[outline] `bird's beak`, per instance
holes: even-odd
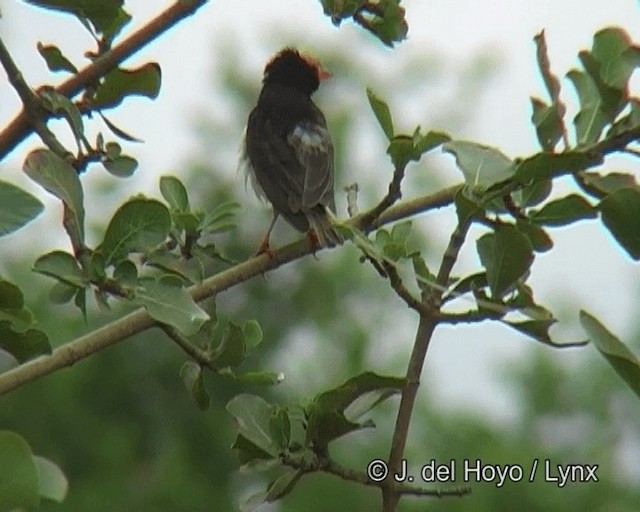
[[[332,74],[322,66],[320,62],[316,59],[310,56],[304,55],[306,56],[301,56],[304,60],[306,62],[310,65],[316,69],[319,81],[323,81],[332,78]]]

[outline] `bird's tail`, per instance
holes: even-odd
[[[344,243],[344,238],[336,229],[332,221],[332,216],[328,209],[322,209],[318,208],[307,212],[305,212],[309,223],[310,229],[317,238],[317,242],[320,247],[333,247]]]

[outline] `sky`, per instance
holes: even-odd
[[[383,74],[394,60],[425,52],[441,54],[452,72],[462,68],[468,56],[481,51],[501,66],[486,92],[481,95],[472,120],[455,136],[499,147],[510,156],[527,156],[538,148],[530,122],[530,95],[547,98],[535,64],[534,35],[545,29],[552,69],[561,76],[578,64],[577,52],[590,46],[594,32],[609,25],[623,26],[636,41],[640,41],[640,10],[637,2],[629,0],[493,0],[485,3],[474,0],[405,0],[410,37],[392,52],[372,39],[354,52],[354,57]],[[316,0],[235,0],[213,1],[125,64],[132,67],[155,59],[163,69],[162,93],[153,104],[142,99],[113,114],[113,119],[146,141],[135,150],[141,169],[158,170],[132,177],[131,188],[142,191],[155,190],[158,175],[180,167],[195,148],[193,129],[196,117],[231,115],[216,101],[206,101],[213,92],[211,71],[224,55],[229,40],[237,41],[243,56],[237,64],[260,79],[265,60],[274,52],[272,30],[294,31],[305,46],[345,47],[348,52],[360,29],[348,23],[337,30],[322,13]],[[555,250],[537,259],[531,279],[539,299],[565,311],[570,303],[569,321],[560,326],[559,333],[570,340],[583,336],[578,328],[577,309],[582,306],[604,321],[613,332],[626,333],[635,325],[638,269],[595,222],[553,231]],[[443,329],[430,350],[426,379],[444,405],[473,407],[508,422],[511,399],[496,377],[495,366],[507,366],[526,357],[528,342],[498,326],[484,326],[465,329]],[[57,44],[74,62],[82,62],[82,51],[91,44],[88,37],[71,17],[55,16],[21,2],[0,0],[0,33],[30,84],[58,83],[59,77],[52,78],[34,49],[37,41]],[[42,196],[19,172],[24,154],[38,143],[31,137],[0,165],[4,177]],[[4,125],[19,110],[19,100],[0,71],[0,125]],[[134,20],[130,32],[170,3],[146,0],[125,3]],[[410,108],[398,101],[399,116],[408,127],[421,122]],[[611,168],[639,171],[639,164],[626,158],[616,158]],[[573,117],[576,103],[570,84],[563,80],[564,96]],[[591,352],[562,353],[568,363],[586,357],[597,357],[591,348]],[[442,108],[435,93],[426,105]],[[575,266],[576,253],[590,255]],[[637,94],[639,81],[636,75],[631,82]],[[466,379],[450,378],[466,374]]]

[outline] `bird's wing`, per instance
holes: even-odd
[[[297,125],[287,137],[288,144],[292,147],[303,170],[301,196],[301,209],[310,209],[321,203],[334,209],[333,201],[327,201],[327,195],[333,197],[334,153],[332,142],[328,131],[324,123],[310,122],[304,122]]]

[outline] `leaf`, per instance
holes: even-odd
[[[211,356],[217,368],[234,367],[242,363],[245,355],[245,342],[243,330],[238,326],[229,322],[224,331],[220,345],[216,348]]]
[[[371,7],[367,8],[370,3],[365,3],[363,9],[354,15],[354,20],[376,36],[387,46],[393,47],[394,43],[399,42],[405,39],[408,31],[408,26],[405,17],[405,9],[399,6],[401,0],[380,0]]]
[[[136,170],[138,166],[137,160],[127,155],[123,155],[112,159],[104,159],[103,164],[106,170],[111,174],[120,178],[130,177]]]
[[[553,247],[553,242],[545,230],[531,222],[518,219],[516,222],[516,228],[529,239],[534,251],[539,252],[546,252]]]
[[[30,447],[22,437],[15,433],[4,430],[0,432],[0,471],[0,509],[9,511],[24,508],[33,509],[38,508],[40,503],[37,467]]]
[[[81,183],[75,170],[70,164],[48,149],[38,149],[31,152],[26,158],[22,169],[29,177],[63,202],[72,215],[71,223],[82,243],[84,239],[84,219],[83,192]]]
[[[245,323],[243,329],[245,341],[245,349],[247,353],[252,351],[260,344],[263,339],[263,332],[259,323],[255,320],[250,320]]]
[[[84,139],[84,127],[81,113],[76,105],[67,97],[59,93],[51,87],[46,87],[39,90],[39,95],[45,108],[54,114],[61,115],[66,119],[70,126],[78,144]]]
[[[591,341],[608,362],[640,399],[640,361],[636,355],[632,353],[622,341],[609,331],[594,317],[582,309],[580,315],[580,322],[587,333]]]
[[[144,96],[154,100],[159,94],[161,83],[161,71],[160,66],[156,63],[148,63],[138,68],[130,70],[117,68],[110,72],[105,78],[103,82],[98,88],[92,103],[92,107],[97,110],[112,108],[120,104],[125,97],[133,95]]]
[[[269,427],[271,436],[281,450],[285,450],[289,444],[291,433],[291,424],[288,412],[286,408],[279,407],[275,407],[269,420]]]
[[[52,303],[59,304],[64,304],[69,302],[75,296],[78,289],[77,287],[69,285],[63,282],[58,281],[54,284],[50,290],[49,295],[49,299]]]
[[[180,180],[174,176],[162,176],[160,179],[160,190],[163,197],[172,209],[189,213],[190,209],[188,195],[186,189]]]
[[[202,368],[197,364],[191,361],[186,361],[180,369],[180,377],[182,378],[187,390],[196,403],[199,409],[203,411],[207,410],[209,408],[211,400],[204,384]]]
[[[532,121],[536,129],[537,138],[544,151],[553,151],[557,144],[563,136],[563,128],[562,119],[564,114],[564,110],[559,110],[557,105],[548,105],[536,98],[531,98],[532,110]]]
[[[124,0],[112,0],[105,2],[97,2],[93,0],[26,0],[28,3],[51,10],[56,10],[72,14],[81,20],[88,20],[97,32],[104,35],[107,43],[109,44],[131,18],[122,8]]]
[[[173,326],[185,336],[190,336],[195,334],[209,318],[208,314],[195,303],[192,297],[181,285],[180,281],[166,276],[158,280],[140,281],[135,290],[135,303],[144,306],[148,314],[157,321]]]
[[[58,502],[62,502],[66,497],[68,490],[68,481],[62,470],[55,464],[49,460],[39,456],[34,456],[33,458],[36,465],[39,487],[39,493],[42,498]]]
[[[602,199],[612,193],[624,188],[631,188],[640,189],[635,177],[633,174],[621,173],[611,173],[603,176],[598,173],[592,172],[584,172],[580,174],[580,179],[579,183],[584,191],[599,199]]]
[[[572,194],[563,198],[552,201],[548,203],[539,211],[533,211],[528,215],[531,221],[537,224],[549,226],[564,226],[584,219],[597,218],[597,212],[595,208],[581,196],[576,194]]]
[[[43,355],[51,354],[51,346],[47,336],[43,331],[32,328],[22,332],[18,332],[11,327],[11,322],[3,320],[0,323],[0,349],[4,350],[14,357],[19,363],[23,363],[27,361]]]
[[[403,168],[411,161],[419,161],[423,154],[433,149],[450,140],[449,136],[443,132],[431,131],[423,135],[418,127],[412,136],[402,135],[397,135],[392,138],[388,147],[387,152],[390,156],[395,168]]]
[[[231,201],[220,204],[205,216],[198,224],[197,229],[204,234],[209,233],[213,233],[225,231],[236,226],[235,217],[237,215],[237,211],[241,206],[239,203]]]
[[[604,224],[618,242],[633,260],[640,260],[640,191],[636,189],[625,188],[616,191],[606,197],[600,202],[599,207],[602,216],[602,220]]]
[[[388,105],[369,88],[366,91],[370,105],[379,124],[389,141],[393,140],[394,134],[393,122]]]
[[[575,151],[568,151],[561,153],[539,153],[517,163],[514,176],[515,181],[524,185],[530,185],[551,179],[555,177],[567,174],[572,174],[585,169],[594,164],[592,157],[583,153]]]
[[[273,411],[273,406],[258,396],[247,394],[238,394],[226,406],[227,411],[235,418],[239,431],[244,440],[252,445],[266,456],[275,457],[278,452],[277,446],[271,436],[269,428],[269,421]]]
[[[120,138],[126,141],[133,142],[143,142],[142,140],[130,134],[117,126],[105,116],[102,112],[98,112],[98,113],[111,132]]]
[[[43,45],[40,41],[37,44],[37,50],[44,59],[50,71],[54,72],[61,71],[66,71],[72,73],[77,73],[78,71],[76,67],[65,57],[57,46],[51,45]]]
[[[8,182],[0,180],[0,237],[11,233],[19,229],[37,217],[43,211],[44,207],[42,203],[36,198],[24,190]]]
[[[357,423],[352,421],[345,416],[345,409],[363,395],[373,392],[381,392],[385,399],[401,391],[406,383],[404,378],[381,376],[371,372],[366,372],[348,380],[339,386],[317,395],[306,409],[308,419],[307,438],[317,449],[325,446],[331,441],[340,437],[352,431],[373,426],[372,422]]]
[[[567,75],[573,84],[579,96],[580,110],[574,118],[574,123],[576,131],[576,137],[578,146],[590,144],[597,141],[608,121],[602,109],[603,107],[601,98],[595,83],[586,73],[576,70],[571,70]]]
[[[443,144],[443,151],[455,155],[457,167],[462,171],[466,182],[474,193],[483,193],[490,187],[513,176],[515,167],[512,161],[497,149],[471,142],[463,141],[451,141]]]
[[[626,87],[633,72],[640,63],[640,48],[634,46],[631,38],[623,29],[616,27],[610,27],[601,30],[594,35],[593,43],[591,54],[595,60],[600,64],[599,74],[601,79],[608,85],[616,89],[622,90]]]
[[[321,0],[324,12],[324,14],[330,16],[334,25],[339,25],[343,19],[352,17],[355,13],[367,0]]]
[[[171,228],[171,218],[168,210],[160,201],[144,198],[134,198],[122,205],[115,213],[108,225],[101,248],[101,252],[105,259],[105,265],[113,264],[125,258],[132,252],[141,252],[148,251],[165,241]]]
[[[499,298],[509,291],[514,284],[527,273],[534,259],[531,243],[528,238],[513,226],[507,224],[498,226],[494,232],[483,235],[477,242],[477,249],[482,264],[486,270],[488,283],[494,298]]]
[[[558,321],[553,318],[540,320],[530,320],[518,322],[504,320],[500,320],[503,324],[507,325],[524,334],[546,345],[556,348],[562,348],[577,347],[586,345],[589,341],[584,341],[559,343],[552,340],[549,334],[549,328]]]
[[[78,288],[83,288],[87,285],[87,281],[77,261],[71,254],[61,251],[54,251],[39,257],[34,264],[33,271],[58,279],[59,281]]]

